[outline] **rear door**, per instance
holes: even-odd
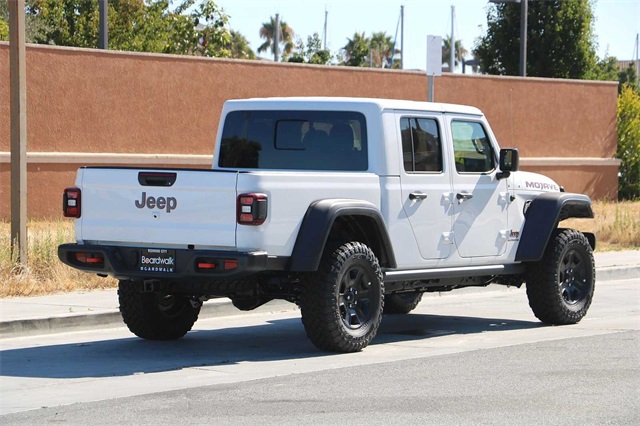
[[[236,191],[237,173],[206,170],[172,170],[166,169],[146,170],[119,168],[87,168],[82,170],[80,186],[82,191],[81,240],[104,244],[154,246],[208,248],[216,247],[228,249],[236,247]]]
[[[435,113],[396,113],[399,138],[402,142],[403,163],[401,167],[401,177],[403,208],[409,219],[422,259],[442,259],[449,256],[453,242],[450,236],[452,224],[453,209],[450,200],[451,184],[449,167],[444,159],[444,152],[442,144],[443,115]]]
[[[497,145],[491,141],[493,136],[485,122],[478,117],[447,115],[447,121],[453,142],[452,174],[454,215],[453,229],[456,246],[461,257],[500,256],[506,251],[508,221],[507,220],[508,204],[507,179],[498,180],[496,176],[498,169],[498,154]]]

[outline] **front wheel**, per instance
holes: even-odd
[[[309,274],[301,292],[300,303],[303,324],[308,337],[319,349],[338,352],[354,352],[362,350],[375,336],[381,321],[384,301],[383,296],[384,291],[381,268],[375,255],[369,247],[359,242],[349,242],[330,252],[325,253],[317,272]]]
[[[574,324],[580,321],[586,314],[592,301],[595,287],[595,269],[592,249],[587,239],[581,232],[570,229],[558,229],[552,236],[541,261],[529,266],[526,288],[530,306],[535,316],[543,322],[557,325]]]
[[[197,319],[200,311],[200,307],[193,307],[188,297],[183,295],[174,295],[155,293],[145,293],[138,291],[133,281],[119,281],[118,293],[121,313],[124,321],[130,331],[139,337],[150,340],[174,340],[182,337],[190,330]]]

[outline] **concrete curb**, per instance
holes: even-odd
[[[109,328],[124,327],[120,313],[116,308],[112,311],[86,314],[58,316],[7,321],[0,322],[0,339],[67,332],[89,330],[99,328]],[[201,319],[242,315],[249,313],[270,313],[292,311],[298,309],[296,305],[282,300],[274,300],[253,311],[247,312],[240,311],[232,305],[230,299],[222,298],[212,300],[204,303],[199,318]],[[604,281],[640,278],[640,266],[614,267],[602,267],[596,270],[597,281]]]
[[[621,280],[626,279],[631,279],[635,278],[640,280],[640,266],[629,266],[625,267],[619,266],[615,266],[611,267],[596,268],[596,277],[597,281]]]
[[[78,331],[84,331],[99,328],[108,328],[125,327],[118,309],[112,311],[86,314],[58,316],[7,321],[0,322],[0,339]],[[248,314],[234,307],[229,299],[224,299],[216,299],[204,303],[198,319],[203,319]],[[252,313],[272,313],[290,311],[298,309],[296,305],[283,300],[274,300],[250,312]]]

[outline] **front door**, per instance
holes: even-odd
[[[453,141],[453,156],[452,185],[454,213],[453,220],[453,235],[460,256],[464,258],[486,256],[500,256],[505,252],[508,235],[507,211],[509,202],[506,179],[498,180],[496,176],[498,169],[497,147],[490,139],[490,131],[481,121],[463,117],[448,116],[447,120]]]

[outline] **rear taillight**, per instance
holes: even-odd
[[[63,200],[63,211],[64,217],[77,218],[81,217],[81,189],[74,187],[64,189]]]
[[[268,197],[264,194],[258,194],[253,193],[249,194],[242,194],[237,197],[237,223],[244,225],[253,225],[255,226],[264,223],[267,217],[268,205]]]

